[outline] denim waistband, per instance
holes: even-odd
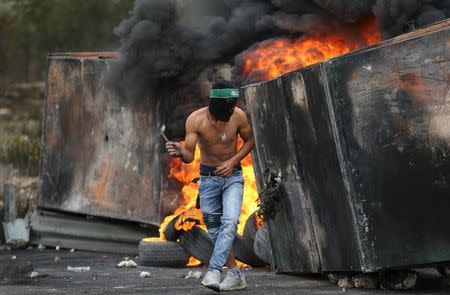
[[[209,174],[210,175],[214,175],[214,172],[217,168],[217,166],[210,166],[202,164],[200,164],[200,175],[205,175]],[[233,170],[236,171],[241,171],[242,169],[241,163],[239,163],[239,164],[235,166]]]

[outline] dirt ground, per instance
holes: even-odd
[[[7,294],[131,294],[216,294],[201,286],[200,279],[186,279],[182,278],[191,270],[197,270],[204,273],[204,268],[185,268],[181,269],[148,267],[126,268],[117,268],[116,266],[126,255],[79,251],[71,252],[67,250],[43,250],[33,249],[31,250],[0,251],[0,271],[10,271],[13,265],[30,261],[34,270],[38,272],[38,277],[31,279],[24,279],[18,268],[13,277],[0,282],[0,295]],[[275,274],[265,268],[244,270],[248,284],[248,290],[232,292],[232,294],[343,294],[343,290],[332,284],[323,276],[308,276]],[[366,290],[348,289],[345,294],[449,294],[448,280],[442,280],[434,270],[428,270],[419,274],[419,290],[412,291],[395,292],[379,290]],[[90,266],[90,271],[81,273],[67,271],[67,266]],[[139,276],[142,271],[150,271],[152,276],[143,279]]]

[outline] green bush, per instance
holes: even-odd
[[[40,142],[37,140],[31,140],[25,136],[11,135],[6,137],[5,141],[2,143],[2,147],[0,155],[0,161],[5,163],[10,164],[19,169],[23,172],[30,175],[36,175],[38,174],[40,158]]]

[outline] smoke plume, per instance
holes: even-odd
[[[133,98],[144,97],[157,98],[160,88],[176,88],[190,83],[197,78],[200,72],[210,65],[223,62],[233,63],[233,57],[258,42],[278,36],[316,32],[331,32],[338,29],[342,24],[347,25],[356,22],[363,17],[373,14],[377,19],[379,28],[385,39],[406,32],[410,27],[409,23],[414,22],[416,28],[447,18],[450,14],[450,0],[269,0],[195,0],[191,1],[173,0],[136,0],[128,19],[122,21],[114,31],[121,41],[120,57],[111,70],[109,81],[121,95]]]

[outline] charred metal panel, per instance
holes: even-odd
[[[272,165],[286,174],[283,207],[276,220],[268,224],[272,253],[278,272],[308,272],[313,268],[305,268],[303,262],[309,260],[311,256],[303,252],[293,254],[289,249],[303,249],[304,244],[294,237],[301,235],[317,244],[309,249],[318,249],[319,256],[317,270],[324,271],[358,270],[369,271],[397,267],[405,267],[450,261],[450,229],[448,225],[448,209],[450,205],[450,86],[450,20],[385,42],[373,47],[346,55],[281,77],[273,81],[251,85],[244,88],[250,117],[255,130],[256,148],[254,152],[255,166],[261,187],[261,171]],[[285,217],[287,211],[297,215]],[[285,187],[297,187],[296,191]]]
[[[366,270],[430,263],[450,260],[450,228],[448,224],[448,210],[450,204],[450,28],[447,24],[445,28],[429,32],[419,37],[390,44],[330,61],[325,66],[329,84],[330,106],[334,115],[336,137],[341,155],[341,167],[345,174],[361,250],[362,268]]]
[[[287,75],[282,78],[284,91],[288,101],[286,113],[290,114],[290,122],[293,131],[292,135],[298,152],[297,165],[305,198],[308,202],[311,209],[309,213],[313,221],[313,227],[319,251],[322,271],[333,270],[345,270],[359,268],[359,259],[357,255],[357,245],[353,227],[347,225],[352,223],[351,211],[348,206],[346,193],[341,173],[336,149],[332,148],[335,144],[327,103],[322,65],[317,65],[298,72]]]
[[[161,141],[157,119],[157,106],[150,100],[144,100],[137,106],[131,106],[104,88],[103,79],[112,59],[90,53],[58,54],[49,57],[49,64],[44,124],[42,165],[41,170],[42,183],[41,192],[38,202],[39,207],[154,224],[159,224],[160,220],[177,205],[176,200],[160,200],[161,174],[164,170],[159,161],[159,147]]]
[[[291,137],[290,122],[285,112],[287,102],[281,87],[281,80],[273,80],[263,85],[246,89],[247,107],[253,123],[256,142],[258,147],[253,154],[256,171],[258,185],[261,189],[263,182],[262,174],[265,169],[276,167],[282,170],[284,175],[283,198],[279,213],[275,219],[268,222],[269,234],[273,257],[273,269],[277,272],[297,272],[310,273],[319,271],[319,264],[317,251],[309,215],[309,204],[305,201],[296,159],[297,152],[296,147]]]

